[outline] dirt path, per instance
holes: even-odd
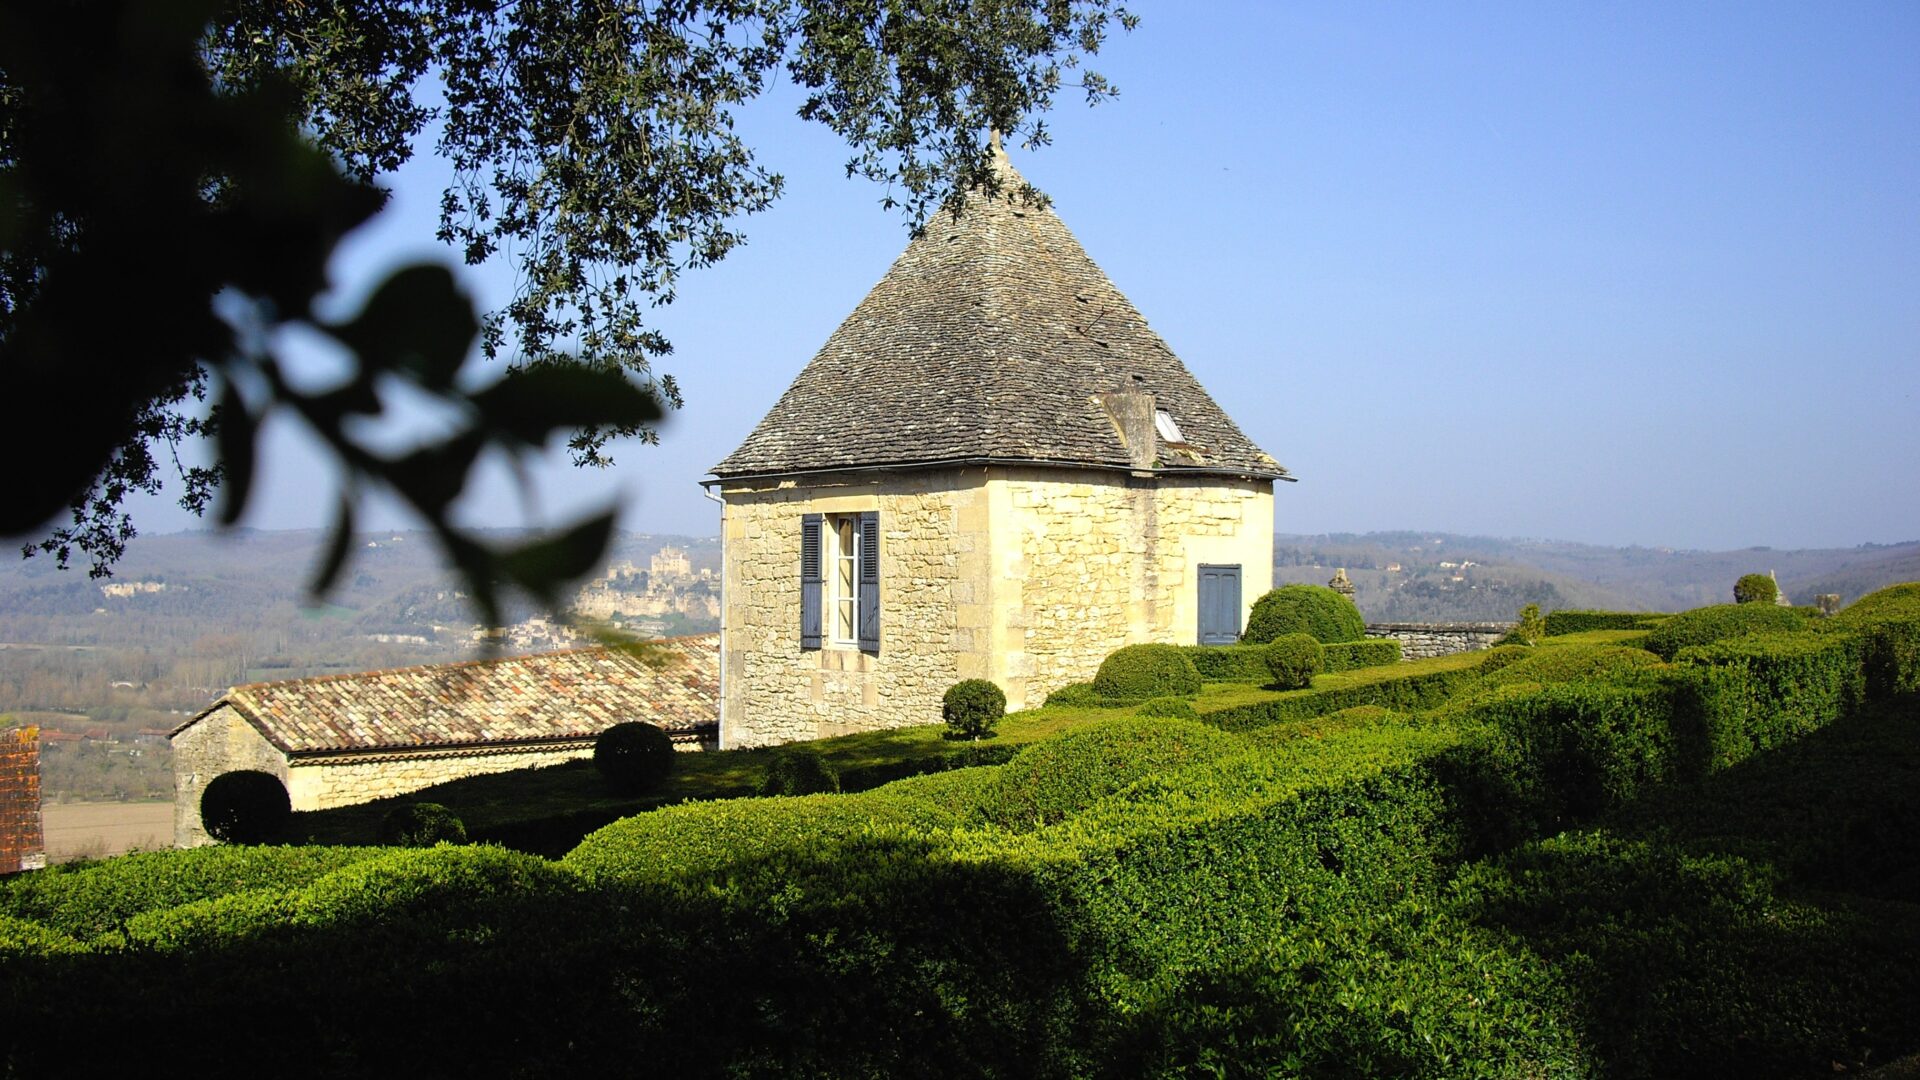
[[[44,803],[41,811],[48,863],[66,862],[78,858],[98,858],[134,850],[147,850],[172,846],[172,802],[148,802],[52,803]]]

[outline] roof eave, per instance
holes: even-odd
[[[1160,476],[1217,476],[1240,479],[1296,482],[1295,478],[1282,469],[1268,470],[1231,466],[1204,465],[1139,468],[1125,464],[1022,457],[970,456],[944,459],[892,461],[820,468],[802,468],[729,472],[712,471],[710,476],[698,482],[704,487],[747,481],[782,479],[801,476],[839,474],[858,472],[893,472],[981,466],[1032,466]]]

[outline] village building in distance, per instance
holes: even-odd
[[[960,214],[940,212],[827,342],[743,443],[711,471],[723,503],[722,747],[755,746],[938,721],[942,694],[958,679],[989,678],[1005,691],[1010,709],[1039,704],[1049,690],[1090,678],[1105,655],[1132,642],[1233,642],[1252,601],[1271,587],[1274,482],[1287,472],[1240,431],[1050,210],[1018,197],[1025,185],[994,141],[1000,196],[972,193]]]

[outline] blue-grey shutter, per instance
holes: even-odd
[[[801,560],[800,580],[801,592],[801,612],[800,645],[802,649],[820,649],[822,645],[822,616],[824,581],[822,550],[823,515],[815,513],[802,515]]]
[[[1241,630],[1241,567],[1237,565],[1215,565],[1203,564],[1199,567],[1198,590],[1198,643],[1202,645],[1232,644],[1238,641]]]
[[[878,652],[880,647],[880,538],[879,515],[876,510],[860,514],[858,609],[858,644],[861,651]]]

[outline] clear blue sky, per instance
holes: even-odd
[[[1277,491],[1277,528],[1287,532],[1422,529],[1696,548],[1839,546],[1920,538],[1920,4],[1288,5],[1145,2],[1138,31],[1114,38],[1094,65],[1120,85],[1120,98],[1089,111],[1067,94],[1051,120],[1055,145],[1013,160],[1242,428],[1301,479]],[[750,243],[717,268],[686,275],[679,302],[660,313],[687,402],[658,447],[628,447],[611,473],[542,467],[539,511],[549,519],[624,494],[629,529],[712,534],[719,514],[695,483],[740,440],[906,244],[902,221],[878,207],[879,190],[843,176],[845,153],[828,133],[797,121],[784,94],[744,114],[746,134],[790,186],[774,210],[746,221]],[[337,277],[349,297],[397,259],[445,256],[431,238],[442,172],[427,160],[394,177],[395,205],[341,255]],[[249,524],[270,528],[324,525],[326,471],[290,430],[277,433]],[[469,495],[469,519],[506,526],[525,520],[509,485],[496,477]],[[192,520],[156,500],[136,512],[148,532],[184,528]],[[511,275],[495,267],[467,274],[482,299],[498,303]]]

